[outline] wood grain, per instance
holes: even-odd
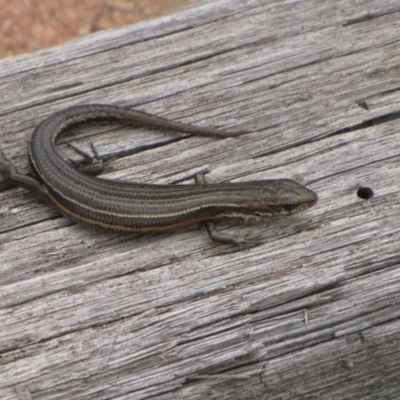
[[[27,171],[26,146],[33,128],[49,114],[71,105],[95,102],[133,106],[137,109],[196,125],[249,130],[249,135],[224,140],[190,137],[112,163],[106,177],[144,182],[185,183],[194,172],[208,168],[214,181],[277,178],[293,178],[318,192],[319,204],[305,213],[252,226],[225,224],[221,228],[262,238],[263,244],[244,252],[210,242],[201,227],[157,235],[130,235],[89,229],[72,223],[25,190],[14,188],[0,193],[0,391],[1,399],[347,399],[395,399],[400,397],[400,270],[397,244],[400,240],[399,147],[399,123],[400,8],[396,1],[231,1],[205,1],[171,16],[95,34],[45,51],[1,61],[0,76],[0,147],[23,171]],[[73,142],[87,149],[90,138],[103,153],[172,137],[142,128],[135,131],[113,124],[97,124],[78,129]],[[366,202],[355,195],[360,184],[373,188],[376,196]]]

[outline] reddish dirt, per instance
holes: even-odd
[[[0,58],[31,52],[58,44],[86,34],[101,30],[132,23],[174,11],[189,4],[193,4],[197,0],[64,0],[0,0]]]

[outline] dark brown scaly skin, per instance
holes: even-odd
[[[201,222],[205,222],[211,238],[220,242],[241,245],[248,244],[247,240],[220,233],[214,229],[212,221],[223,218],[241,218],[245,220],[257,220],[269,215],[282,214],[290,214],[305,210],[314,205],[318,199],[316,193],[289,179],[266,180],[232,183],[208,183],[202,175],[197,176],[196,185],[154,185],[115,181],[91,177],[78,170],[61,158],[55,148],[55,142],[61,136],[67,133],[69,128],[73,125],[90,121],[111,120],[135,126],[143,126],[163,130],[173,130],[186,133],[224,138],[243,134],[244,132],[233,133],[215,129],[197,127],[161,118],[148,114],[117,106],[95,104],[75,106],[55,113],[42,122],[33,132],[29,145],[29,162],[35,178],[20,174],[9,160],[3,155],[0,159],[0,171],[10,183],[38,193],[47,199],[62,213],[77,221],[110,229],[135,232],[144,231],[161,231]]]

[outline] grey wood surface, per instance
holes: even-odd
[[[257,226],[223,225],[226,230],[261,237],[263,244],[244,252],[211,242],[200,226],[160,235],[130,235],[89,229],[70,222],[30,193],[16,187],[0,193],[0,398],[7,399],[400,399],[400,273],[398,244],[400,240],[400,157],[400,2],[373,0],[244,1],[208,0],[171,16],[103,32],[41,52],[0,61],[0,147],[23,171],[27,172],[26,144],[34,127],[48,115],[67,106],[90,102],[120,104],[196,125],[250,130],[248,135],[233,139],[220,140],[192,137],[112,162],[108,177],[145,182],[174,183],[208,167],[214,181],[277,178],[293,178],[319,193],[320,201],[312,210],[286,218],[275,218]],[[172,136],[144,129],[132,130],[116,125],[100,124],[78,129],[73,143],[87,148],[90,137],[104,153]],[[373,188],[375,197],[365,202],[355,196],[359,184]]]

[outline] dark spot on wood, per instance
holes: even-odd
[[[368,187],[360,187],[357,191],[357,196],[363,199],[367,200],[373,197],[374,195],[374,193],[372,189]]]

